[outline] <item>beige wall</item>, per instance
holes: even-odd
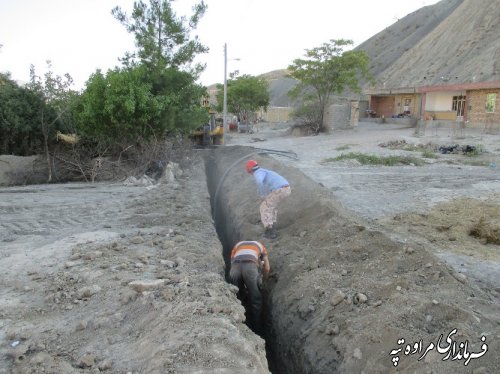
[[[457,115],[456,111],[431,111],[427,110],[426,109],[424,118],[429,119],[427,118],[432,118],[435,120],[449,120],[454,121],[457,119]]]
[[[261,110],[258,115],[263,121],[268,122],[285,122],[289,120],[293,109],[292,107],[268,107],[267,112]]]

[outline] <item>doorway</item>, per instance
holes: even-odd
[[[453,96],[452,109],[452,110],[456,111],[457,120],[463,120],[465,108],[466,100],[466,96],[464,95],[459,95],[457,96]]]

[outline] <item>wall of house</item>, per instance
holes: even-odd
[[[453,94],[446,92],[432,92],[426,94],[426,105],[425,110],[432,112],[440,112],[451,111],[452,105],[452,98]]]
[[[359,111],[359,117],[362,118],[368,118],[369,116],[367,112],[369,108],[369,101],[367,100],[361,100],[358,105]]]
[[[395,106],[395,100],[394,96],[371,96],[370,101],[370,109],[376,111],[376,117],[380,117],[385,116],[383,117],[390,118],[394,114]]]
[[[424,118],[430,119],[431,118],[435,120],[439,120],[454,121],[458,118],[455,111],[430,111],[426,110]]]
[[[359,116],[359,105],[358,101],[354,101],[343,99],[338,99],[332,103],[328,106],[325,112],[323,122],[324,128],[328,131],[351,128],[358,126]]]
[[[345,128],[349,127],[350,109],[345,103],[333,103],[327,107],[326,111],[325,111],[323,120],[324,128],[328,131]]]
[[[468,126],[473,127],[486,127],[491,126],[495,128],[500,128],[500,88],[496,89],[475,90],[467,91],[468,113],[468,120],[469,122]],[[496,96],[495,108],[493,113],[486,113],[486,99],[487,95],[495,92]]]
[[[268,107],[266,111],[261,110],[258,114],[259,118],[266,122],[285,122],[289,120],[293,109],[292,107]]]
[[[425,114],[425,118],[432,118],[436,120],[450,120],[454,121],[457,117],[456,111],[452,110],[453,96],[464,95],[465,93],[461,91],[451,92],[430,92],[426,94]]]

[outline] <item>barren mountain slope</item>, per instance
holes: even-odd
[[[491,81],[500,79],[500,72],[498,59],[500,59],[500,4],[500,0],[464,0],[454,11],[435,28],[405,53],[377,77],[379,84],[385,83],[386,87],[398,87],[477,82]],[[449,3],[442,0],[439,5]]]
[[[500,0],[443,0],[434,5],[424,7],[408,15],[367,40],[355,49],[367,51],[370,58],[370,70],[376,79],[378,87],[406,87],[492,81],[500,79]],[[279,77],[276,71],[261,75],[270,81],[271,105],[282,105],[283,90],[290,88],[289,78]]]
[[[445,0],[431,6],[424,7],[408,15],[372,37],[357,47],[357,49],[366,51],[370,58],[371,63],[370,68],[372,74],[376,76],[388,68],[395,62],[407,51],[417,44],[425,37],[429,34],[461,4],[464,0]]]
[[[270,106],[290,106],[291,100],[287,93],[298,83],[295,79],[288,76],[288,71],[284,69],[282,70],[278,70],[272,71],[259,76],[263,78],[268,81],[269,85],[270,101]]]

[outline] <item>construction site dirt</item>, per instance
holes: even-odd
[[[191,166],[156,185],[110,183],[15,186],[0,188],[0,356],[0,373],[241,373],[362,373],[492,373],[500,371],[500,249],[498,241],[500,233],[500,136],[475,129],[458,135],[451,129],[430,129],[416,136],[414,128],[385,124],[361,123],[354,129],[307,137],[292,136],[287,124],[259,124],[254,134],[231,134],[225,146],[193,151]],[[266,330],[262,339],[245,326],[245,310],[237,297],[237,289],[225,281],[227,257],[231,245],[242,239],[261,240],[270,249],[271,277],[264,284]],[[259,219],[258,198],[253,178],[245,172],[244,163],[250,157],[285,176],[291,182],[292,194],[279,206],[278,239],[265,240]],[[393,166],[363,164],[359,155],[410,157],[423,161]],[[471,145],[480,151],[472,155],[439,153],[439,146]]]

